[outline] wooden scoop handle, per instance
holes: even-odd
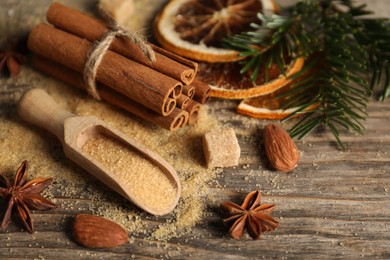
[[[31,123],[39,126],[44,128],[48,130],[59,138],[62,143],[64,139],[64,120],[75,115],[59,107],[55,102],[46,92],[41,89],[34,88],[25,92],[20,99],[18,105],[18,112],[21,117],[25,120]]]

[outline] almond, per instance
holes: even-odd
[[[77,243],[86,247],[95,248],[105,248],[118,246],[123,244],[128,241],[128,236],[127,231],[117,224],[111,221],[104,218],[92,215],[86,214],[80,214],[76,216],[73,226],[73,237]]]
[[[299,160],[299,153],[296,145],[290,136],[284,129],[279,126],[274,124],[269,124],[264,129],[264,141],[265,151],[271,166],[278,170],[285,172],[288,172],[296,168],[297,164]]]

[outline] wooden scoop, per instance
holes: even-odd
[[[129,137],[93,116],[77,116],[60,108],[46,92],[40,89],[31,89],[24,93],[19,101],[18,108],[19,115],[25,120],[36,125],[43,127],[55,135],[62,143],[65,154],[70,159],[127,199],[131,201],[140,208],[154,215],[163,215],[172,211],[175,207],[180,196],[181,188],[180,182],[176,172],[169,163],[157,154],[131,139]],[[143,154],[152,163],[159,167],[176,189],[175,202],[171,205],[166,205],[166,209],[157,211],[148,207],[136,199],[136,197],[119,182],[117,177],[99,162],[95,160],[89,155],[82,151],[82,146],[88,141],[86,140],[101,134],[113,138]]]

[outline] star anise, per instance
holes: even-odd
[[[225,202],[220,205],[222,210],[229,216],[223,220],[225,224],[229,227],[229,231],[232,237],[236,239],[240,239],[243,233],[246,228],[248,233],[253,239],[260,239],[262,232],[269,231],[273,230],[279,226],[278,222],[269,215],[273,210],[275,204],[261,204],[261,193],[257,190],[248,194],[241,206],[231,202]]]
[[[19,74],[20,70],[20,65],[24,63],[25,61],[25,57],[21,54],[16,51],[14,45],[9,45],[11,46],[4,51],[0,51],[0,72],[2,72],[6,67],[8,71],[11,76],[13,76]]]
[[[38,210],[45,210],[52,209],[56,207],[54,203],[39,194],[52,182],[52,178],[36,178],[27,182],[26,180],[28,169],[28,164],[25,159],[19,167],[16,173],[13,185],[11,185],[8,179],[2,175],[0,175],[0,197],[4,199],[7,203],[7,207],[0,228],[4,232],[9,225],[11,218],[11,214],[14,207],[16,213],[26,229],[29,233],[34,233],[34,228],[31,214],[29,209]]]

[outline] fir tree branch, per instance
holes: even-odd
[[[258,69],[265,69],[266,81],[271,62],[276,63],[280,71],[284,73],[287,67],[288,61],[299,56],[306,57],[306,63],[303,69],[291,78],[295,81],[289,91],[283,94],[284,105],[283,109],[295,107],[295,112],[285,119],[290,118],[317,103],[317,108],[308,112],[290,131],[290,135],[300,139],[322,124],[327,126],[334,135],[340,146],[344,147],[340,137],[340,129],[351,130],[362,134],[364,129],[363,122],[367,116],[365,110],[369,97],[377,87],[384,89],[380,97],[383,101],[390,93],[390,22],[385,19],[379,19],[365,18],[364,15],[371,13],[365,9],[366,5],[354,6],[352,0],[304,0],[285,10],[286,16],[276,15],[267,18],[259,13],[260,24],[251,24],[253,31],[240,34],[225,40],[225,45],[238,51],[245,57],[242,72],[253,71],[252,80],[256,81]]]

